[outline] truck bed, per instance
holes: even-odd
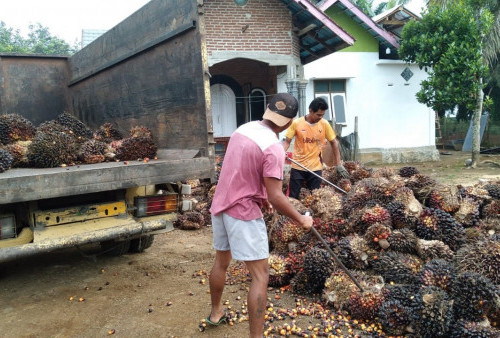
[[[213,167],[208,157],[193,157],[199,152],[192,150],[159,150],[158,159],[147,162],[139,161],[129,161],[127,165],[122,161],[80,165],[64,167],[38,169],[30,168],[20,168],[12,169],[0,174],[0,204],[28,201],[74,195],[129,188],[137,186],[173,182],[180,180],[203,178],[211,178],[213,174]]]

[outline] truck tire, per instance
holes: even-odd
[[[145,235],[147,236],[142,236],[139,238],[131,240],[130,247],[129,251],[133,253],[139,253],[150,247],[153,243],[154,239],[154,235]]]
[[[102,253],[109,256],[120,256],[128,252],[130,248],[131,244],[131,240],[119,241],[109,240],[111,241],[105,241],[100,243],[101,245]]]

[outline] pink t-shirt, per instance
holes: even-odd
[[[251,220],[263,217],[261,210],[263,201],[267,199],[267,194],[264,183],[264,177],[272,177],[282,180],[285,152],[275,133],[259,121],[253,121],[240,126],[232,135],[228,144],[216,190],[210,210],[212,214],[217,215],[223,212],[235,218],[243,220]]]

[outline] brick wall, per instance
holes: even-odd
[[[260,51],[272,54],[299,56],[298,38],[292,32],[292,21],[291,14],[286,5],[279,0],[249,0],[246,6],[237,6],[233,0],[204,0],[207,49],[209,56],[215,51]]]

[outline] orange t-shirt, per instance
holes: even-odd
[[[293,139],[295,136],[293,159],[310,170],[315,171],[322,169],[322,164],[320,158],[322,148],[326,141],[331,141],[335,139],[336,135],[330,124],[324,118],[315,124],[311,124],[305,120],[305,117],[301,117],[294,120],[291,125],[287,130],[285,136],[289,139]],[[291,167],[300,170],[305,170],[293,163]]]

